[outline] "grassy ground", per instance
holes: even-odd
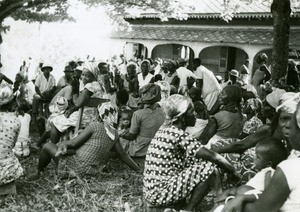
[[[17,191],[17,195],[0,196],[0,212],[5,211],[93,211],[103,211],[108,212],[117,211],[134,212],[143,211],[141,198],[142,194],[142,175],[133,172],[123,163],[118,158],[114,157],[111,159],[105,173],[101,173],[99,176],[90,178],[57,179],[54,170],[54,163],[50,165],[42,179],[34,182],[30,182],[26,181],[26,176],[36,172],[37,163],[39,154],[38,150],[31,149],[31,153],[29,157],[20,160],[25,171],[25,175],[16,181]],[[201,211],[207,211],[211,205],[207,203],[201,204]],[[32,139],[33,143],[37,137],[37,133],[33,133]]]

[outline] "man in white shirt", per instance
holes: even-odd
[[[149,83],[150,83],[151,79],[155,76],[153,74],[149,73],[150,67],[150,62],[148,60],[144,60],[141,64],[141,73],[140,73],[137,75],[139,84],[139,88],[141,88]]]
[[[196,77],[194,73],[188,69],[187,70],[188,63],[186,59],[180,58],[176,61],[178,61],[179,67],[176,71],[179,78],[180,79],[179,88],[183,87],[187,85],[187,78],[190,77],[194,77],[192,78],[196,79]]]
[[[209,70],[201,64],[201,60],[199,58],[195,58],[193,62],[196,70],[195,72],[196,78],[196,86],[201,89],[201,91],[202,97],[207,107],[208,111],[210,111],[218,99],[218,97],[222,89],[220,84],[218,82],[212,71]]]
[[[36,121],[37,115],[42,115],[43,113],[42,103],[49,102],[50,102],[54,94],[54,92],[56,88],[56,81],[53,75],[49,74],[53,69],[51,65],[46,64],[45,63],[41,69],[42,73],[38,75],[35,81],[35,88],[36,94],[34,94],[33,99],[32,107],[33,119],[34,123]]]

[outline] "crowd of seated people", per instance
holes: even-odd
[[[23,174],[23,169],[17,158],[29,156],[29,145],[36,145],[40,151],[35,173],[31,176],[25,176],[29,181],[43,179],[43,175],[50,162],[54,161],[58,175],[79,176],[98,175],[110,158],[110,151],[114,150],[130,168],[143,174],[143,196],[145,203],[156,207],[173,208],[173,210],[196,211],[201,201],[211,190],[216,196],[215,211],[300,211],[300,187],[296,181],[300,178],[300,172],[296,171],[299,164],[300,136],[300,98],[298,82],[292,82],[290,75],[284,79],[290,82],[275,89],[270,83],[270,72],[267,66],[267,56],[261,53],[256,61],[259,66],[250,82],[244,67],[241,73],[236,70],[228,70],[228,80],[224,82],[210,70],[203,65],[200,58],[189,61],[183,58],[164,61],[158,58],[154,61],[150,59],[126,61],[123,55],[120,61],[71,61],[66,64],[63,77],[58,80],[51,74],[53,68],[51,64],[42,64],[36,78],[31,82],[20,72],[16,74],[15,83],[1,73],[0,98],[0,144],[0,186],[16,180]],[[30,141],[29,127],[37,127],[40,135],[37,142]],[[100,100],[96,107],[85,106],[92,99]],[[293,63],[289,62],[288,73],[294,71]],[[76,127],[81,128],[75,135],[71,133]],[[230,188],[222,193],[223,187]],[[216,189],[216,183],[221,187]]]

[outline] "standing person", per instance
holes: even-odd
[[[150,69],[150,65],[151,66],[149,61],[148,60],[144,60],[141,64],[141,73],[138,74],[137,77],[139,84],[139,88],[141,88],[149,83],[150,83],[151,79],[155,76],[153,74],[149,73]]]
[[[180,82],[180,80],[176,71],[177,67],[177,61],[173,60],[172,60],[170,61],[169,61],[166,67],[167,67],[168,72],[165,76],[165,81],[169,83],[171,87],[171,89],[174,88],[178,91],[179,86]]]
[[[194,64],[194,68],[196,69],[195,73],[196,77],[196,86],[200,89],[201,89],[202,98],[203,98],[208,110],[209,111],[210,111],[218,99],[218,97],[222,89],[216,78],[212,72],[202,65],[200,58],[196,58],[193,62]]]
[[[257,56],[256,61],[256,62],[259,66],[259,67],[255,72],[252,79],[252,83],[254,86],[257,92],[259,97],[261,97],[261,90],[260,85],[261,85],[270,80],[271,76],[271,73],[267,66],[268,57],[267,56],[265,53],[261,53]]]
[[[295,92],[299,91],[299,82],[298,69],[297,69],[295,61],[291,59],[289,59],[288,62],[288,67],[286,79],[286,85],[290,85],[294,87],[293,88]]]
[[[127,140],[131,141],[128,152],[130,156],[139,157],[145,157],[149,145],[155,134],[159,128],[163,123],[165,119],[164,114],[161,108],[157,103],[161,98],[161,91],[160,86],[152,83],[150,83],[140,89],[140,93],[141,97],[140,102],[143,106],[143,109],[136,110],[133,114],[131,126],[129,132],[119,136]]]
[[[246,59],[244,63],[240,68],[239,72],[240,76],[240,78],[243,82],[244,84],[248,84],[249,82],[249,73],[250,75],[249,66],[249,59]]]
[[[239,77],[239,73],[238,71],[233,69],[233,71],[232,69],[229,73],[229,77],[228,81],[225,82],[221,84],[222,88],[223,88],[229,85],[236,85],[237,81]]]
[[[129,98],[128,103],[127,105],[132,109],[137,109],[138,105],[139,95],[139,84],[138,79],[136,74],[136,70],[137,66],[135,63],[128,63],[127,68],[127,73],[124,77],[124,87],[129,93]]]
[[[0,145],[0,185],[6,184],[14,181],[20,177],[23,173],[23,169],[16,156],[14,155],[13,150],[20,130],[21,124],[17,117],[15,113],[9,112],[12,107],[12,101],[14,97],[12,88],[8,85],[1,84],[0,87],[0,136],[1,140]]]
[[[195,211],[203,198],[213,186],[215,178],[214,169],[215,171],[215,164],[227,171],[231,173],[235,173],[234,168],[222,157],[216,153],[209,150],[204,147],[194,138],[185,131],[186,127],[194,125],[196,120],[194,113],[193,104],[189,98],[178,94],[174,94],[167,99],[163,108],[166,116],[166,123],[159,129],[151,143],[146,157],[143,184],[143,191],[145,200],[156,206],[164,206],[173,205],[181,201],[185,201],[188,196],[190,196],[189,201],[185,209],[187,211]]]
[[[35,88],[36,94],[34,94],[33,98],[32,109],[33,117],[32,117],[34,122],[35,122],[38,115],[42,116],[42,103],[45,102],[50,102],[53,96],[54,92],[56,88],[56,81],[53,75],[49,73],[53,70],[52,66],[48,64],[44,64],[41,70],[42,70],[43,73],[39,74],[36,79],[35,82]]]
[[[190,70],[188,68],[187,70],[188,62],[186,59],[180,58],[178,60],[179,69],[178,67],[176,71],[178,76],[180,80],[179,86],[180,88],[186,86],[187,84],[187,78],[190,77],[196,78],[195,74]]]

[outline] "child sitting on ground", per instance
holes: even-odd
[[[124,109],[120,111],[119,110],[118,121],[118,133],[120,136],[120,142],[124,150],[127,152],[127,151],[129,147],[129,142],[131,142],[127,140],[123,138],[122,139],[122,135],[124,135],[129,132],[130,127],[131,125],[132,111],[129,109]]]
[[[273,138],[268,138],[258,143],[255,148],[255,155],[253,168],[258,171],[254,177],[249,180],[246,184],[241,186],[237,188],[233,188],[225,191],[217,200],[216,202],[221,202],[225,201],[225,204],[239,195],[253,195],[257,198],[263,191],[267,186],[271,179],[276,167],[279,163],[287,158],[288,154],[284,144],[280,140]],[[217,207],[214,212],[222,211],[225,205],[223,204]]]

